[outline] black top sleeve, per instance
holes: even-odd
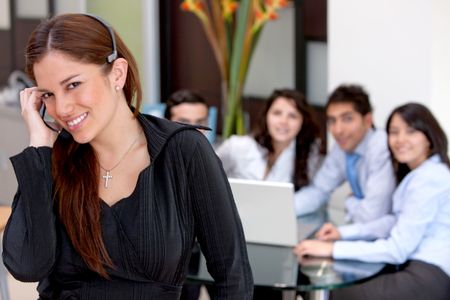
[[[253,289],[253,280],[247,253],[245,240],[242,226],[227,178],[223,170],[219,159],[206,139],[200,138],[196,144],[188,170],[188,185],[191,196],[193,202],[196,234],[207,262],[208,271],[214,279],[217,289],[217,299],[252,299]]]
[[[28,147],[21,153],[11,158],[18,182],[18,191],[15,196],[12,206],[12,213],[6,226],[3,238],[3,260],[7,268],[16,279],[23,281],[39,281],[48,275],[51,271],[55,261],[57,240],[56,236],[55,219],[52,203],[51,148],[45,147],[36,148]]]

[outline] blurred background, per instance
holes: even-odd
[[[374,107],[375,125],[383,128],[388,114],[395,107],[407,101],[416,101],[426,104],[433,112],[448,134],[450,130],[448,114],[450,110],[450,12],[450,0],[338,0],[292,0],[279,13],[278,19],[267,23],[262,32],[251,63],[243,95],[243,105],[248,117],[247,129],[251,130],[264,100],[275,88],[295,88],[305,93],[309,101],[317,110],[325,137],[325,126],[323,108],[329,92],[341,83],[355,83],[363,85],[369,93]],[[23,73],[24,61],[24,50],[29,34],[41,20],[55,14],[71,12],[91,13],[101,16],[116,29],[134,54],[140,67],[145,103],[161,103],[173,92],[180,89],[195,90],[206,98],[208,103],[218,108],[218,134],[222,130],[221,79],[214,57],[198,18],[180,9],[181,0],[0,0],[0,203],[9,206],[17,186],[9,158],[28,145],[27,133],[20,117],[17,91],[30,84]],[[34,299],[37,295],[17,296],[17,291],[26,292],[28,288],[19,288],[14,281],[13,299]]]

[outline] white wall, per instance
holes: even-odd
[[[430,107],[439,120],[447,134],[447,138],[450,139],[450,82],[450,1],[446,0],[432,0],[432,13],[433,17],[432,22],[432,42],[431,53],[432,57],[431,88],[431,96]]]
[[[62,1],[55,1],[55,6],[56,14],[69,13],[85,13],[86,11],[86,0],[66,0]]]
[[[269,96],[275,88],[294,88],[295,84],[294,80],[295,76],[294,37],[294,8],[292,5],[278,11],[279,17],[277,20],[267,22],[263,28],[251,60],[244,89],[244,95],[258,96],[265,98]]]
[[[9,30],[11,26],[10,17],[10,12],[9,14],[10,8],[10,4],[9,0],[0,0],[0,30]]]
[[[380,0],[376,1],[364,0],[340,0],[338,1],[328,1],[328,88],[329,92],[342,83],[359,83],[365,86],[371,97],[377,126],[384,128],[387,116],[394,107],[412,100],[424,103],[433,111],[448,134],[450,133],[450,120],[444,116],[450,109],[450,0]]]

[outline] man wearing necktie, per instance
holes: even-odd
[[[345,153],[346,161],[346,169],[347,179],[349,183],[352,190],[354,196],[359,199],[363,199],[364,195],[359,184],[357,167],[357,163],[360,158],[360,155],[354,152],[350,152],[352,153]]]
[[[345,200],[346,211],[346,218],[348,222],[362,224],[358,228],[360,234],[375,238],[384,231],[370,227],[369,222],[388,214],[391,210],[391,197],[396,183],[388,149],[386,132],[374,128],[372,117],[372,109],[368,95],[360,85],[341,85],[330,94],[326,108],[327,126],[336,143],[329,151],[322,166],[317,173],[310,185],[301,189],[295,196],[296,214],[301,215],[310,213],[319,209],[328,202],[331,193],[344,182],[348,182],[351,187],[352,193]],[[344,237],[350,233],[347,226],[340,226],[337,238]]]

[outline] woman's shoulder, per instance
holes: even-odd
[[[169,142],[179,145],[184,149],[189,148],[195,148],[199,146],[211,146],[205,135],[196,128],[188,125],[187,126],[183,126],[179,128],[175,131],[173,133],[169,138]]]
[[[415,184],[445,188],[450,189],[450,170],[448,166],[440,160],[440,159],[436,154],[428,159],[418,167],[409,174],[409,182]]]
[[[419,166],[420,173],[424,176],[431,177],[437,180],[447,181],[450,186],[450,169],[448,165],[442,162],[438,155],[434,155],[425,161],[422,166]]]

